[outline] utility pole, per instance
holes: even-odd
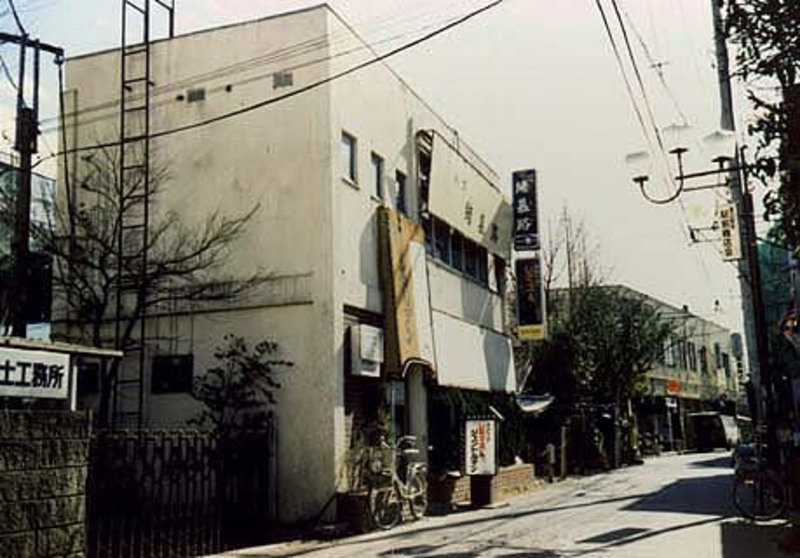
[[[734,203],[737,207],[743,259],[738,263],[745,332],[748,349],[748,361],[752,379],[756,392],[757,409],[755,418],[759,421],[763,421],[771,407],[772,399],[772,389],[768,355],[767,334],[761,285],[758,249],[755,228],[753,200],[746,181],[743,188],[741,177],[746,177],[747,171],[744,159],[738,151],[735,155],[735,167],[743,171],[730,173],[731,191]],[[711,0],[721,107],[721,129],[734,131],[735,127],[729,69],[729,61],[720,8],[720,0]],[[762,390],[766,395],[766,401],[762,401]]]
[[[9,296],[12,336],[25,337],[27,333],[27,290],[30,258],[29,253],[32,157],[37,152],[40,66],[40,55],[43,50],[54,55],[58,64],[63,62],[63,49],[31,39],[26,35],[13,35],[0,32],[0,43],[13,43],[20,46],[19,66],[16,109],[16,127],[14,148],[19,154],[20,164],[16,174],[15,221],[12,242],[12,262],[13,276]],[[29,49],[33,51],[32,99],[30,105],[26,100],[25,88],[26,56]]]

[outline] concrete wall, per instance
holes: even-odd
[[[407,206],[417,219],[416,131],[430,128],[457,144],[456,134],[384,64],[379,63],[278,102],[272,101],[371,58],[373,54],[332,11],[322,7],[175,38],[153,44],[154,110],[152,124],[154,154],[170,172],[154,210],[156,216],[174,212],[185,222],[199,227],[211,212],[237,216],[259,205],[244,237],[231,248],[225,272],[243,276],[258,270],[274,273],[274,279],[243,303],[222,308],[192,308],[193,316],[164,316],[153,321],[151,330],[164,340],[149,351],[195,354],[195,375],[211,366],[213,349],[225,333],[242,334],[254,341],[267,337],[277,341],[295,366],[287,373],[278,392],[279,438],[279,510],[284,521],[315,514],[334,492],[346,444],[344,412],[344,305],[379,313],[384,311],[378,272],[376,208],[383,203],[393,204],[395,171],[407,176]],[[69,120],[67,137],[80,146],[118,139],[119,54],[111,52],[69,60],[66,84],[79,115]],[[456,281],[462,301],[442,301],[457,316],[501,331],[498,298],[455,277],[442,280],[440,291]],[[188,396],[152,396],[145,407],[149,425],[177,424],[198,410]],[[342,180],[340,150],[343,130],[358,139],[357,182]],[[370,156],[373,151],[384,159],[384,200],[376,198],[370,175]],[[161,136],[162,132],[210,119],[256,104],[261,108],[184,132]],[[294,86],[273,88],[274,72],[291,71]],[[91,170],[78,156],[73,162],[74,183]],[[189,89],[205,88],[205,100],[188,103]]]
[[[89,441],[89,418],[87,413],[0,411],[0,556],[6,558],[85,557],[85,494]]]

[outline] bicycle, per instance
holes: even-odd
[[[370,464],[370,469],[373,476],[371,480],[368,495],[368,510],[371,521],[378,529],[389,529],[398,524],[402,516],[403,503],[407,501],[411,516],[416,520],[423,516],[427,508],[427,467],[424,463],[412,461],[408,458],[419,453],[415,436],[401,436],[392,447],[381,439],[381,452],[384,458],[374,457]],[[398,462],[401,463],[402,479],[398,472]]]
[[[736,507],[743,516],[754,521],[768,521],[783,516],[787,509],[788,501],[785,486],[780,476],[769,468],[766,459],[762,454],[763,450],[763,443],[758,438],[754,445],[755,451],[753,455],[740,457],[735,464],[735,475],[733,491],[733,500]]]

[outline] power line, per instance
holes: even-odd
[[[362,45],[326,56],[316,58],[292,65],[284,66],[278,71],[294,71],[351,55],[370,48],[377,44],[395,41],[404,36],[404,34],[399,34],[382,39],[372,45]],[[228,68],[233,68],[238,65],[227,66],[205,74],[200,74],[164,86],[155,94],[160,95],[192,85],[204,77],[211,76],[211,79],[222,77],[228,73],[236,73],[245,72],[246,69],[229,71]],[[116,110],[118,106],[118,101],[108,101],[93,106],[74,111],[65,115],[65,119],[69,117],[81,116],[87,113],[96,112],[107,109],[116,109],[113,113],[100,114],[92,118],[81,120],[82,125],[98,123],[108,119],[117,118]],[[275,75],[277,71],[270,71],[265,73],[247,77],[208,89],[208,93],[226,90],[233,86],[251,83],[265,79]],[[175,100],[170,98],[154,102],[153,107],[160,107],[171,103]],[[44,128],[45,132],[57,131],[58,126]],[[452,22],[455,18],[450,18],[447,22]],[[419,31],[431,28],[426,26]]]
[[[331,49],[350,40],[353,33],[343,30],[333,34],[321,34],[235,63],[202,73],[192,75],[174,82],[152,88],[151,95],[163,95],[192,85],[202,80],[210,81],[256,69],[261,66],[286,60],[305,55],[309,55],[327,48]],[[424,11],[401,18],[390,16],[375,19],[370,22],[371,28],[366,31],[372,33],[395,27],[401,22],[413,22],[433,14],[439,14],[441,10]],[[400,39],[409,34],[428,29],[434,25],[426,25],[418,29],[403,32],[370,44],[363,43],[358,47],[311,61],[308,65],[371,48],[375,45]],[[90,112],[112,109],[116,109],[119,104],[115,101],[106,101],[63,116],[69,117]],[[282,70],[297,69],[307,64],[282,68]],[[270,72],[259,77],[266,78],[275,72]],[[443,20],[447,22],[454,21],[454,16]],[[58,118],[48,118],[42,122],[47,122]],[[460,2],[453,2],[449,5],[456,5]]]
[[[15,21],[19,30],[20,34],[27,35],[27,32],[24,27],[22,23],[20,18],[13,0],[7,0]]]
[[[241,108],[193,123],[157,132],[150,135],[150,139],[155,139],[192,130],[248,113],[303,94],[395,56],[430,40],[456,27],[501,4],[505,0],[496,0],[422,36],[389,51],[327,77],[276,97],[263,100]],[[56,155],[73,153],[118,146],[121,142],[115,141],[96,144],[89,146],[66,149]],[[46,159],[42,159],[38,164]]]

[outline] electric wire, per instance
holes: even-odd
[[[13,0],[7,0],[12,14],[21,35],[27,35],[27,32],[20,18]]]
[[[236,86],[252,83],[272,77],[278,72],[293,71],[310,67],[354,54],[370,48],[370,45],[362,45],[329,55],[316,58],[292,65],[285,65],[278,70],[246,77],[207,89],[208,93],[213,93],[230,89]],[[117,113],[118,101],[108,101],[100,105],[76,110],[66,115],[64,120],[69,117],[81,116],[91,112],[96,112],[98,108],[114,110],[91,118],[79,120],[81,125],[93,124],[118,117]],[[198,76],[193,76],[189,82],[189,78],[163,86],[164,90],[160,91],[159,94],[174,90],[182,89],[183,87],[197,83],[194,79]],[[152,106],[156,108],[173,103],[175,99],[169,98],[152,102]],[[403,33],[382,39],[377,44],[394,41],[405,36]],[[45,128],[43,131],[48,132],[57,131],[58,125]],[[142,96],[132,97],[132,101],[141,100]],[[418,31],[426,30],[432,26],[426,26]],[[455,20],[451,19],[444,23],[448,23]],[[59,125],[65,125],[62,121]]]
[[[468,13],[420,37],[379,55],[375,55],[370,59],[281,95],[267,99],[215,116],[184,125],[152,133],[149,139],[156,139],[196,129],[245,114],[301,95],[378,63],[386,60],[426,42],[500,5],[505,0],[496,0]],[[113,141],[84,146],[65,149],[55,155],[83,152],[98,149],[114,147],[119,145],[120,141]]]
[[[159,96],[185,88],[202,81],[211,81],[251,70],[272,63],[276,63],[327,49],[333,50],[338,46],[351,40],[353,34],[343,30],[333,34],[321,34],[238,62],[202,73],[192,75],[171,83],[151,88],[150,96]],[[394,28],[401,22],[409,23],[441,13],[441,9],[409,14],[399,19],[395,16],[388,16],[371,20],[366,32],[375,33]],[[373,43],[364,42],[357,48],[348,50],[345,54],[353,53],[370,48],[374,45],[398,40],[409,34],[423,31],[434,25],[427,25],[417,29],[411,29]],[[89,112],[117,108],[117,101],[108,101],[79,109],[81,115]],[[461,5],[461,2],[450,2],[449,6]],[[270,72],[262,77],[270,77],[275,72]],[[444,21],[448,22],[456,18],[452,17]],[[68,113],[67,117],[74,116]],[[282,68],[286,70],[293,68]]]

